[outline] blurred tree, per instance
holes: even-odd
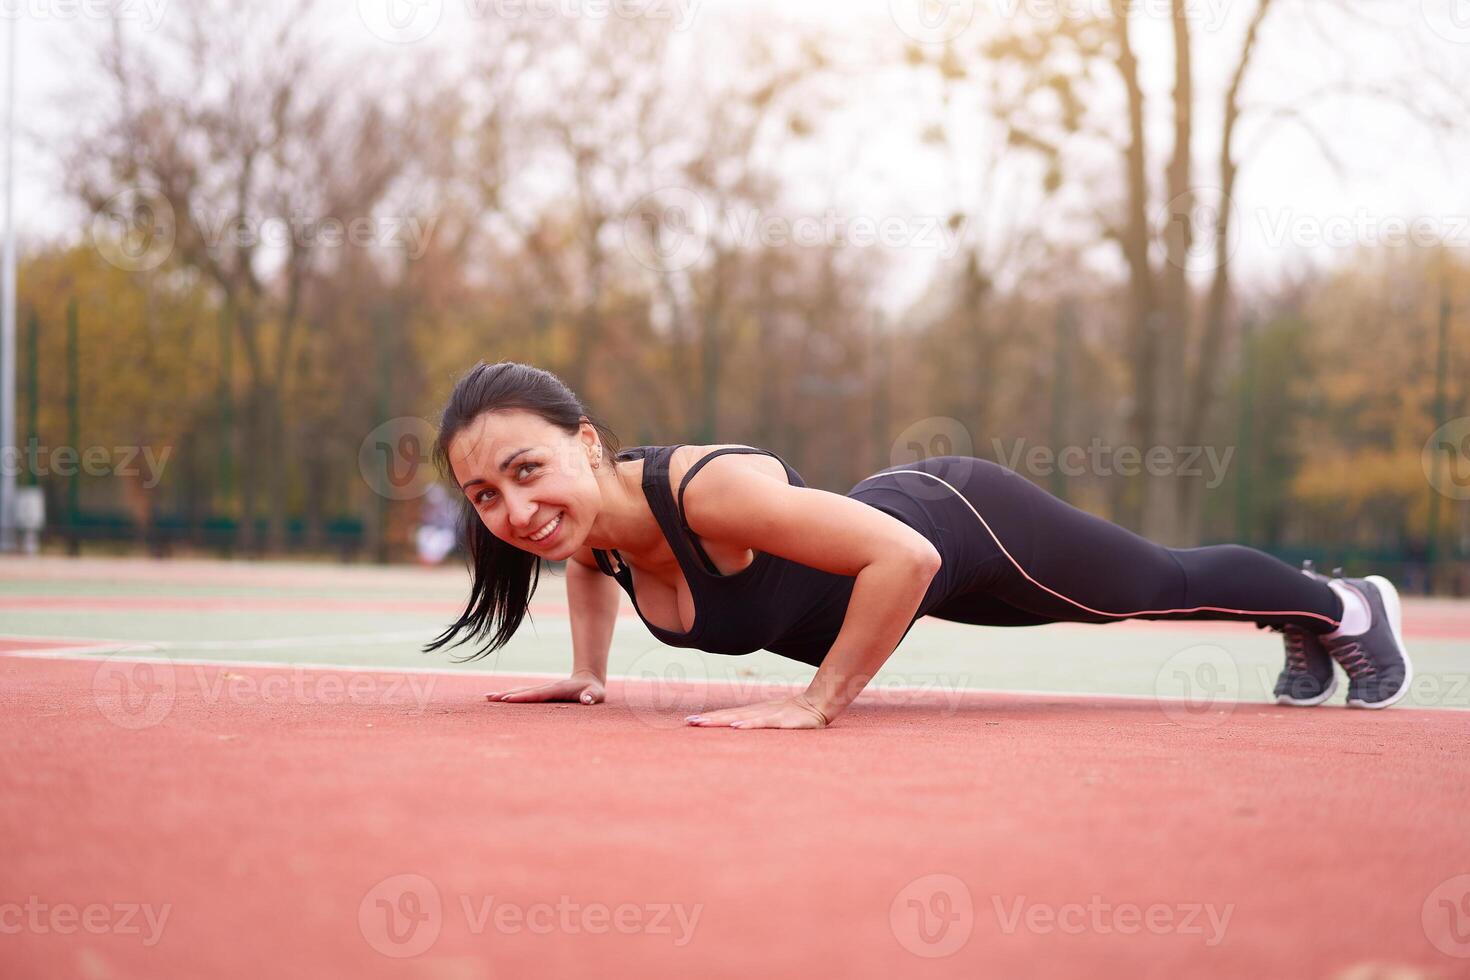
[[[1154,12],[1123,0],[1111,0],[1110,6],[1095,15],[1069,5],[1018,8],[998,17],[975,59],[962,56],[950,45],[908,48],[906,61],[940,71],[947,78],[977,80],[986,87],[988,111],[1005,126],[1007,144],[1039,160],[1038,183],[1046,197],[1095,219],[1102,239],[1115,247],[1128,273],[1129,440],[1141,448],[1201,445],[1221,389],[1221,361],[1230,320],[1232,235],[1231,214],[1242,167],[1249,164],[1250,149],[1240,146],[1244,121],[1254,112],[1257,137],[1279,122],[1302,126],[1316,138],[1330,164],[1335,162],[1331,144],[1312,120],[1309,103],[1353,93],[1396,105],[1437,132],[1456,126],[1465,98],[1422,58],[1405,60],[1417,68],[1389,82],[1329,82],[1307,100],[1246,102],[1245,93],[1269,20],[1291,0],[1259,0],[1235,14],[1223,86],[1217,93],[1200,87],[1196,60],[1201,9],[1185,0],[1170,0],[1166,11],[1171,64],[1167,114],[1150,114],[1146,96],[1146,68],[1136,44],[1139,23]],[[1119,516],[1157,541],[1185,545],[1198,539],[1202,483],[1144,472],[1131,512]],[[1363,18],[1370,6],[1348,0],[1323,10],[1302,8],[1309,30],[1330,54],[1336,49],[1318,17]],[[1197,120],[1202,113],[1219,121],[1219,143],[1212,168],[1197,163]],[[1154,121],[1168,119],[1166,154],[1153,153]],[[1099,175],[1093,162],[1100,147],[1114,161],[1115,169]],[[1425,31],[1409,42],[1423,48]]]
[[[192,439],[208,437],[213,417],[211,368],[215,354],[212,334],[197,329],[210,315],[209,297],[196,279],[170,264],[140,275],[117,269],[89,245],[32,251],[18,271],[18,304],[23,317],[35,316],[40,324],[35,362],[39,374],[36,442],[24,466],[43,488],[53,524],[74,520],[68,500],[74,486],[81,505],[128,512],[139,540],[145,545],[162,497],[171,494],[176,498],[194,489],[201,478],[180,449]],[[74,439],[68,416],[68,313],[75,303],[77,324],[78,416]]]
[[[293,430],[285,424],[312,289],[338,265],[340,252],[382,246],[390,224],[377,211],[406,167],[407,151],[417,143],[413,123],[419,116],[409,99],[389,99],[366,83],[361,66],[333,58],[310,31],[311,4],[292,10],[201,0],[169,19],[157,38],[140,43],[118,18],[94,51],[108,96],[65,149],[70,190],[98,215],[141,197],[172,212],[173,251],[180,265],[194,271],[216,291],[241,347],[245,385],[239,418],[244,425],[240,543],[247,550],[283,546]],[[266,506],[267,540],[255,539],[256,516],[261,502]],[[396,229],[409,215],[391,216]]]
[[[1346,542],[1365,547],[1402,550],[1426,539],[1431,494],[1422,460],[1427,440],[1440,422],[1435,416],[1435,361],[1438,349],[1440,292],[1424,285],[1445,274],[1451,295],[1470,296],[1470,269],[1435,250],[1385,248],[1360,252],[1357,262],[1327,277],[1309,298],[1308,310],[1317,327],[1311,336],[1313,411],[1300,417],[1294,435],[1306,458],[1292,485],[1298,501]],[[1470,317],[1451,315],[1445,421],[1470,416]],[[1444,499],[1452,524],[1464,527],[1470,502]]]

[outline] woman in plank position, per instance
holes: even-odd
[[[482,656],[506,644],[524,619],[543,561],[566,561],[573,648],[573,673],[565,680],[487,695],[498,702],[601,701],[620,586],[654,636],[666,644],[734,655],[765,649],[819,668],[803,694],[690,717],[691,725],[745,728],[821,728],[847,708],[922,615],[981,625],[1024,626],[1061,621],[1103,623],[1132,619],[1237,619],[1284,633],[1287,658],[1274,692],[1280,704],[1319,705],[1336,691],[1335,661],[1349,678],[1348,705],[1385,708],[1406,692],[1412,671],[1402,642],[1398,593],[1383,577],[1328,579],[1239,544],[1172,550],[1071,506],[998,464],[965,456],[942,456],[880,470],[842,495],[811,488],[775,453],[744,446],[650,446],[619,450],[616,439],[556,376],[526,364],[479,364],[458,381],[442,416],[435,458],[463,494],[462,529],[474,581],[465,612],[425,649],[483,637]]]

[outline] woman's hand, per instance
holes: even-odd
[[[776,728],[789,729],[804,729],[823,728],[830,724],[830,719],[803,695],[796,695],[788,698],[735,708],[723,709],[686,717],[687,723],[700,727],[727,727],[747,729]]]
[[[576,702],[589,705],[602,702],[605,697],[604,681],[589,673],[576,672],[571,677],[539,685],[519,687],[507,691],[486,693],[486,700],[513,703],[558,702]]]

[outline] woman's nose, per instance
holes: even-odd
[[[536,504],[528,498],[524,499],[507,496],[507,502],[510,524],[518,530],[530,530],[529,523],[534,520],[537,508]]]

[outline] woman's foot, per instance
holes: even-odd
[[[1279,629],[1284,635],[1286,661],[1274,687],[1274,694],[1278,704],[1297,706],[1317,706],[1328,700],[1337,691],[1337,680],[1332,658],[1319,635],[1299,626],[1288,624]],[[1303,563],[1302,573],[1326,585],[1331,579],[1315,572],[1309,559]]]
[[[1287,625],[1283,629],[1287,660],[1275,684],[1274,693],[1278,704],[1298,706],[1315,706],[1327,701],[1337,691],[1337,680],[1332,658],[1319,636],[1299,626]]]
[[[1402,640],[1400,603],[1397,591],[1390,581],[1380,576],[1362,578],[1339,578],[1333,581],[1333,587],[1351,590],[1361,596],[1368,609],[1369,624],[1366,630],[1352,634],[1327,634],[1320,637],[1321,643],[1349,676],[1348,706],[1363,708],[1384,708],[1400,700],[1407,692],[1412,676],[1412,667]]]

